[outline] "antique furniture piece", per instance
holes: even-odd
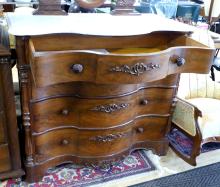
[[[0,36],[1,34],[0,43],[0,180],[13,177],[21,177],[24,173],[22,169],[21,170],[21,165],[18,136],[18,129],[16,121],[16,116],[14,99],[13,88],[13,84],[11,71],[12,65],[10,62],[10,55],[8,47],[8,38],[7,40],[8,35],[5,31],[4,27],[0,26]]]
[[[25,134],[25,156],[26,180],[30,182],[40,180],[48,168],[57,165],[68,162],[87,164],[94,163],[110,162],[127,156],[132,150],[141,148],[152,149],[157,155],[165,155],[168,148],[168,141],[166,136],[170,129],[171,116],[176,102],[175,96],[178,87],[179,73],[186,72],[208,73],[213,58],[214,50],[205,45],[193,40],[189,35],[193,31],[191,26],[161,17],[156,15],[122,16],[117,17],[106,14],[74,14],[67,16],[44,16],[43,20],[36,16],[26,16],[21,19],[22,15],[8,14],[9,32],[16,36],[16,45],[21,92],[23,123]],[[59,22],[59,28],[54,24]],[[50,22],[50,27],[44,27]],[[19,30],[15,25],[20,24]],[[159,25],[153,23],[164,23]],[[123,27],[118,26],[123,23]],[[175,28],[171,29],[175,23]],[[202,37],[207,39],[207,35]]]
[[[38,9],[34,12],[32,13],[35,15],[67,15],[67,13],[61,9],[61,0],[39,0],[39,2]]]
[[[138,15],[140,14],[136,11],[134,6],[135,0],[118,0],[116,1],[116,5],[114,9],[115,10],[112,10],[111,14],[114,15]]]
[[[188,73],[186,74],[181,74],[180,83],[178,94],[181,99],[178,99],[176,107],[174,112],[172,121],[173,123],[172,130],[179,130],[185,134],[192,142],[192,148],[190,152],[186,154],[181,151],[181,149],[175,149],[178,155],[179,155],[186,161],[192,165],[196,165],[196,157],[200,154],[200,150],[202,146],[206,143],[211,142],[220,142],[220,126],[219,121],[220,99],[220,84],[215,82],[210,79],[209,75]],[[171,142],[171,145],[177,147],[176,144]]]

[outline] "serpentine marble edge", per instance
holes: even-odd
[[[67,16],[44,16],[38,15],[36,16],[28,14],[24,15],[13,13],[7,13],[6,17],[9,28],[9,33],[16,36],[33,35],[38,35],[56,33],[78,33],[88,35],[113,36],[124,36],[146,34],[155,31],[171,31],[188,32],[192,32],[196,29],[194,27],[169,19],[162,17],[158,15],[150,14],[143,14],[139,16],[113,16],[109,14],[86,14],[78,13],[70,14]]]

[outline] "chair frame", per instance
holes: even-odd
[[[175,124],[172,121],[171,126],[171,130],[175,128],[182,132],[184,134],[192,140],[193,144],[191,155],[187,156],[179,151],[175,149],[171,142],[170,141],[170,146],[172,149],[178,156],[191,165],[196,166],[196,157],[200,154],[202,139],[202,135],[199,126],[198,121],[198,117],[202,117],[202,112],[194,105],[182,99],[177,97],[177,101],[179,100],[186,103],[190,105],[194,108],[194,112],[195,126],[196,133],[195,136],[190,135],[190,134],[183,130]]]

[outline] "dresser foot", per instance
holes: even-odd
[[[47,170],[42,167],[34,166],[30,166],[32,167],[26,167],[26,171],[25,182],[30,183],[37,182],[41,181],[46,172],[46,171]]]

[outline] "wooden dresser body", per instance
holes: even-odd
[[[54,34],[25,37],[16,36],[16,45],[19,75],[21,90],[23,123],[25,131],[26,171],[26,180],[30,182],[40,180],[48,168],[64,163],[69,162],[84,164],[109,162],[123,158],[136,149],[150,149],[158,155],[165,155],[168,148],[168,141],[166,136],[170,128],[170,122],[175,103],[175,98],[178,87],[179,73],[186,72],[208,73],[213,56],[214,50],[195,42],[180,32],[155,32],[144,35],[115,37],[111,36],[99,36],[72,34]]]
[[[21,169],[20,150],[19,148],[18,129],[16,117],[15,102],[14,98],[13,85],[11,69],[10,56],[9,50],[5,47],[5,43],[6,39],[3,37],[7,37],[3,30],[0,26],[1,31],[0,52],[0,180],[15,177],[21,177],[25,172]]]

